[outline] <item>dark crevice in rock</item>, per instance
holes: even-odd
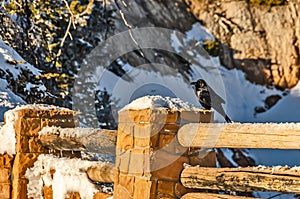
[[[266,108],[267,107],[269,109],[275,105],[282,97],[279,95],[272,95],[268,97],[265,99]]]
[[[254,115],[258,115],[257,114],[265,112],[270,109],[281,99],[282,99],[282,96],[278,95],[272,95],[270,96],[269,96],[264,100],[264,104],[263,108],[262,106],[255,107],[255,111]]]

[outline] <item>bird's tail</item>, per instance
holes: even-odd
[[[232,123],[232,120],[227,116],[229,115],[225,115],[225,119],[227,123]]]

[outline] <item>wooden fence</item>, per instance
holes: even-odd
[[[300,149],[299,140],[300,142],[300,124],[296,123],[274,124],[276,123],[258,124],[242,124],[238,123],[228,124],[216,124],[212,123],[206,124],[188,124],[179,129],[178,136],[179,143],[184,146],[199,147],[230,148],[257,148],[280,149]],[[190,188],[224,191],[241,192],[264,191],[269,191],[300,194],[300,167],[275,166],[273,167],[258,166],[256,167],[234,168],[215,168],[193,167],[188,167],[183,170],[181,174],[181,181],[184,186]],[[190,197],[187,196],[183,198],[206,198],[202,194],[193,193]],[[234,198],[234,196],[223,196],[226,198]]]
[[[264,167],[264,166],[240,168],[215,168],[215,154],[211,153],[203,158],[198,158],[196,150],[202,148],[262,148],[285,149],[299,149],[300,145],[298,144],[300,128],[300,124],[276,124],[272,123],[264,124],[245,124],[235,123],[231,124],[209,123],[211,116],[193,112],[183,114],[175,111],[155,111],[151,112],[142,110],[123,113],[126,117],[120,118],[120,126],[118,135],[119,143],[116,147],[118,153],[122,154],[121,160],[126,152],[130,151],[129,157],[125,155],[126,164],[121,165],[122,159],[117,166],[117,173],[120,189],[131,189],[132,195],[127,197],[139,198],[134,195],[134,186],[144,187],[143,183],[139,184],[132,184],[131,188],[125,184],[135,181],[146,173],[152,177],[147,180],[151,185],[149,190],[149,198],[171,197],[194,198],[250,198],[244,197],[204,192],[226,191],[237,192],[268,191],[291,193],[300,193],[300,168],[278,167]],[[158,150],[158,159],[163,158],[168,160],[167,156],[177,155],[177,157],[169,160],[174,162],[162,168],[145,171],[145,165],[140,165],[140,168],[136,168],[131,171],[128,168],[137,166],[137,162],[141,161],[145,161],[145,151],[141,152],[136,149],[134,145],[138,147],[152,147],[154,151]],[[117,132],[113,131],[101,131],[102,136],[107,137],[110,142],[100,142],[95,144],[100,148],[99,152],[107,148],[114,149]],[[79,146],[89,145],[88,137],[77,141]],[[101,174],[101,169],[95,169],[91,177],[92,178],[100,181],[104,179],[92,177]],[[115,198],[125,198],[124,192],[118,193],[118,186],[116,191]],[[49,135],[45,135],[40,138],[45,146],[49,145],[42,140],[48,140]],[[171,177],[173,174],[165,172],[169,169],[174,173],[178,173],[180,177]],[[157,121],[151,121],[151,114],[155,113]],[[121,178],[126,178],[126,183],[119,183]],[[196,166],[189,166],[183,167],[182,163]],[[185,150],[192,151],[189,156]],[[64,143],[56,141],[52,138],[51,142]],[[173,145],[171,149],[165,145]],[[195,193],[198,190],[206,190],[201,192]],[[163,117],[163,126],[160,122]],[[104,143],[110,146],[103,147]],[[178,150],[177,154],[172,150]],[[181,164],[178,166],[178,160]],[[159,185],[165,189],[159,188]],[[194,123],[200,121],[202,123]],[[102,170],[102,178],[104,175]],[[58,139],[65,139],[61,137]]]
[[[90,167],[85,170],[89,180],[96,182],[114,183],[114,199],[177,198],[189,199],[232,198],[251,198],[217,193],[220,191],[237,192],[270,191],[300,194],[300,167],[291,168],[284,166],[268,167],[262,166],[238,168],[216,168],[216,153],[212,151],[203,154],[203,149],[210,148],[263,148],[286,149],[300,149],[300,135],[300,124],[241,124],[237,123],[229,124],[210,123],[213,117],[213,111],[186,111],[170,110],[162,108],[140,110],[124,110],[119,112],[119,125],[117,131],[113,131],[97,129],[74,128],[77,119],[72,117],[73,112],[47,110],[43,110],[40,119],[34,109],[26,109],[18,112],[20,117],[16,120],[15,126],[17,141],[17,155],[9,156],[10,165],[4,164],[4,171],[13,170],[8,176],[20,176],[15,183],[14,178],[10,184],[12,194],[6,194],[4,198],[16,198],[27,199],[30,182],[26,178],[25,172],[33,166],[39,155],[52,153],[59,156],[62,150],[69,157],[81,157],[80,152],[90,152],[115,155],[116,159],[115,164],[105,163]],[[43,197],[47,199],[53,198],[53,190],[49,191],[45,183],[43,189]],[[69,198],[78,199],[87,197],[73,191]],[[110,196],[106,194],[100,194],[101,190],[92,198],[103,199]],[[3,176],[0,180],[0,195],[8,190],[1,189]],[[9,177],[4,184],[9,186]],[[21,136],[25,136],[28,141],[24,140]],[[59,119],[61,114],[64,119]]]

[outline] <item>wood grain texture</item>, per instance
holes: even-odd
[[[97,153],[110,154],[114,155],[115,153],[117,135],[117,131],[115,130],[94,129],[93,131],[85,136],[80,137],[74,136],[76,137],[70,136],[60,136],[64,134],[61,132],[50,134],[43,134],[39,136],[39,141],[41,142],[42,146],[48,149],[60,150],[65,151],[85,151]],[[67,129],[60,129],[57,131],[66,131],[66,130],[70,131],[73,130],[69,128]],[[86,131],[91,131],[90,129],[86,129]]]
[[[185,125],[179,129],[178,135],[178,139],[181,145],[185,147],[215,148],[259,148],[282,149],[300,149],[300,123],[287,123],[283,124],[267,123],[243,123],[245,124],[238,123],[234,123],[230,124],[226,123],[201,123],[197,124],[189,124]]]
[[[180,198],[183,199],[254,199],[251,197],[237,196],[221,194],[205,193],[190,193],[186,194],[182,197]]]
[[[259,191],[271,191],[293,193],[300,193],[300,168],[294,169],[296,168],[281,167],[277,167],[269,168],[260,166],[262,167],[233,168],[216,168],[194,167],[189,167],[184,169],[181,175],[181,181],[184,186],[188,188],[195,188],[213,190],[240,191],[244,192]]]
[[[90,179],[95,182],[101,182],[112,183],[114,182],[115,172],[114,167],[115,169],[115,165],[110,163],[101,163],[103,164],[96,167],[88,168],[87,170],[87,174]]]

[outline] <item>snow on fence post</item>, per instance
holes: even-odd
[[[8,198],[17,199],[27,199],[27,188],[28,180],[25,176],[25,173],[28,168],[32,167],[40,154],[48,153],[48,150],[42,147],[38,140],[38,133],[43,127],[48,126],[73,127],[79,122],[74,115],[74,111],[53,106],[41,105],[28,105],[26,106],[16,108],[5,113],[5,122],[9,122],[12,123],[12,129],[7,129],[5,130],[15,131],[9,134],[15,134],[15,145],[13,155],[13,162],[6,165],[10,166],[12,171],[11,176],[11,196]],[[11,161],[1,155],[0,160],[0,168],[2,167],[3,157],[4,157],[4,162]],[[3,190],[0,190],[0,199],[3,192]],[[80,155],[80,153],[76,155]]]
[[[180,145],[177,139],[177,133],[179,128],[183,123],[192,122],[210,122],[213,117],[213,112],[200,110],[187,110],[174,108],[156,107],[152,106],[140,109],[137,106],[135,110],[130,108],[135,106],[135,103],[119,111],[119,121],[116,152],[116,168],[114,186],[114,199],[150,199],[166,197],[167,198],[179,198],[191,190],[182,186],[180,182],[180,174],[184,166],[184,163],[194,165],[201,164],[201,166],[210,166],[215,167],[216,161],[214,152],[210,153],[200,160],[198,148],[185,148]],[[147,105],[147,101],[141,103]]]
[[[12,198],[15,199],[23,198],[27,198],[27,185],[28,181],[24,175],[27,169],[33,166],[39,155],[45,153],[49,153],[46,149],[42,147],[38,141],[38,133],[43,127],[50,126],[59,126],[64,128],[69,127],[75,127],[77,121],[74,117],[74,111],[66,109],[60,109],[57,107],[37,106],[29,107],[27,108],[25,107],[20,110],[15,110],[15,115],[17,114],[15,121],[16,147],[16,154],[13,167],[13,177]]]

